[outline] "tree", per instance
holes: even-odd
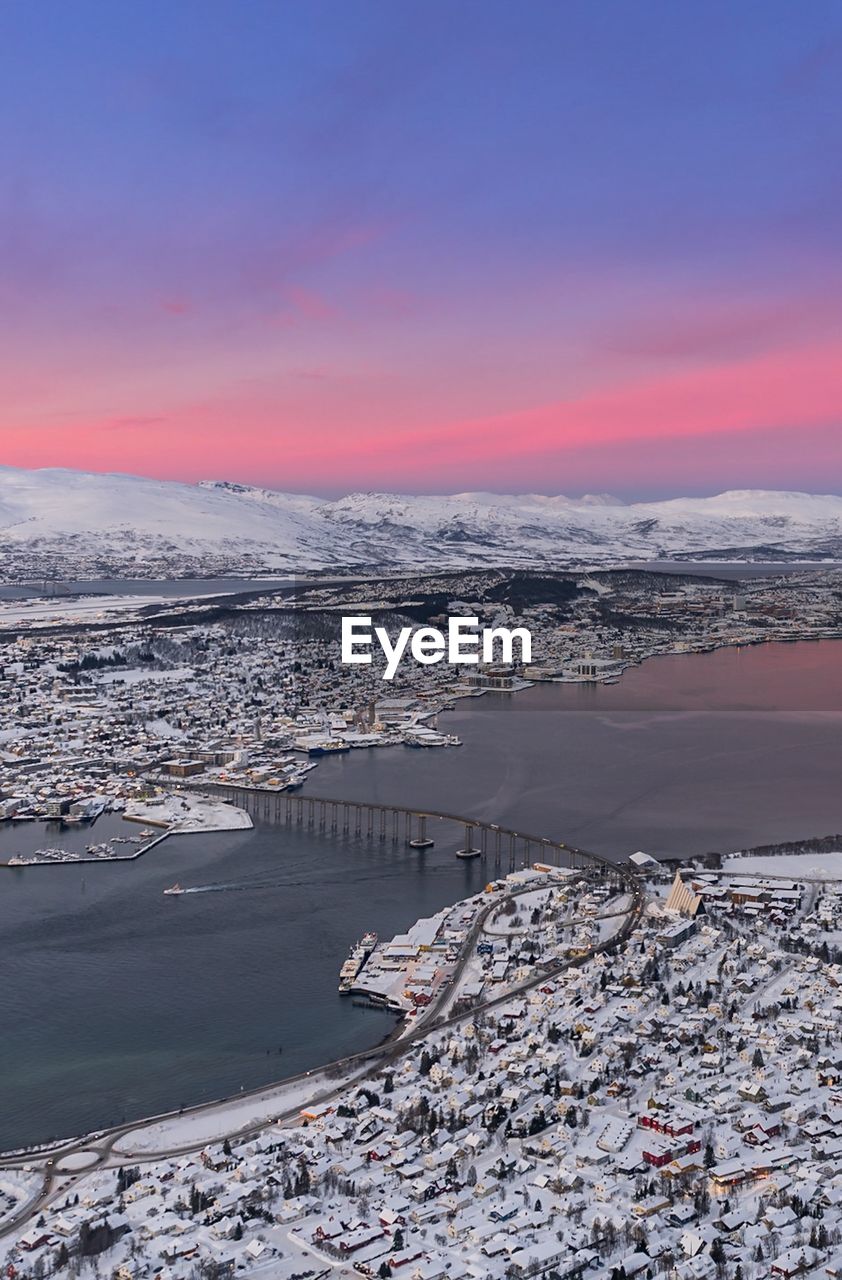
[[[715,1264],[718,1272],[721,1272],[724,1267],[726,1260],[726,1255],[724,1246],[721,1237],[717,1236],[710,1245],[710,1255],[712,1260]]]
[[[764,1061],[763,1056],[759,1047],[757,1047],[754,1052],[752,1059],[752,1066],[757,1069],[764,1067]]]
[[[400,1252],[404,1247],[404,1237],[402,1229],[399,1226],[394,1233],[392,1247],[394,1252]]]
[[[715,1154],[711,1143],[709,1140],[705,1147],[704,1155],[703,1159],[705,1168],[710,1169],[715,1163]]]

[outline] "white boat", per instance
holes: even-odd
[[[178,896],[183,894],[186,892],[184,888],[183,889],[177,881],[173,886],[166,888],[163,892],[165,896]]]
[[[378,936],[375,932],[368,932],[363,937],[360,942],[354,945],[351,949],[348,957],[342,966],[340,972],[340,978],[338,990],[341,995],[349,994],[362,969],[377,944]]]

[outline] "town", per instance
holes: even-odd
[[[69,1273],[129,1277],[268,1275],[289,1278],[332,1274],[442,1280],[448,1277],[673,1277],[677,1280],[838,1275],[842,1262],[842,1045],[842,967],[827,951],[837,940],[842,852],[821,884],[736,873],[724,894],[710,874],[688,868],[672,878],[643,855],[625,870],[599,868],[575,876],[540,867],[505,879],[415,933],[416,959],[430,977],[467,943],[470,961],[427,1006],[413,1002],[406,1029],[377,1054],[266,1092],[0,1161],[0,1255],[15,1278]]]
[[[470,826],[457,856],[480,858],[487,880],[479,889],[385,940],[368,935],[334,958],[339,991],[348,1001],[391,1011],[397,1022],[384,1042],[266,1088],[0,1157],[0,1257],[10,1280],[66,1274],[127,1280],[219,1280],[241,1274],[303,1280],[330,1275],[417,1279],[736,1280],[842,1275],[842,932],[842,850],[833,845],[785,856],[655,860],[641,852],[615,863],[548,839],[504,833],[528,852],[520,866],[491,860],[505,830],[490,821],[475,849]],[[459,698],[507,695],[544,682],[612,683],[629,668],[657,655],[840,636],[840,573],[807,571],[735,582],[628,571],[549,575],[498,571],[325,584],[221,598],[146,602],[49,600],[27,619],[28,604],[10,604],[5,625],[0,742],[0,831],[8,864],[134,858],[174,832],[237,831],[265,806],[295,805],[325,756],[373,748],[406,750],[407,767],[430,751],[458,749],[444,716]],[[379,665],[341,667],[341,618],[368,614],[393,635],[402,624],[446,627],[449,616],[476,616],[478,626],[529,627],[535,650],[528,664],[478,664],[468,672],[403,663],[384,697]],[[430,844],[423,821],[405,844]]]
[[[223,598],[165,601],[57,597],[41,602],[34,618],[30,602],[1,602],[0,861],[5,847],[3,820],[17,827],[34,819],[61,824],[26,857],[86,854],[88,843],[66,839],[73,824],[88,824],[105,810],[131,810],[160,799],[160,783],[184,778],[285,790],[303,786],[326,754],[378,747],[454,748],[460,743],[437,719],[459,699],[517,691],[537,682],[612,683],[629,667],[659,655],[801,639],[825,639],[842,635],[841,572],[810,571],[731,582],[695,576],[620,570],[577,575],[494,570],[328,584],[303,583],[291,589]],[[400,664],[384,695],[382,651],[370,665],[341,664],[341,617],[364,610],[395,635],[404,622],[447,626],[449,616],[476,616],[479,627],[529,628],[534,650],[529,663],[497,662],[468,666]]]

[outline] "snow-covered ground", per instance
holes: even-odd
[[[281,1116],[311,1106],[316,1113],[322,1109],[312,1100],[322,1093],[327,1094],[348,1085],[366,1071],[364,1064],[333,1078],[320,1068],[285,1083],[281,1083],[256,1093],[220,1100],[219,1105],[203,1108],[197,1112],[170,1116],[140,1126],[122,1136],[114,1145],[115,1155],[126,1156],[164,1152],[221,1140],[226,1134],[272,1124]]]
[[[3,1219],[11,1215],[32,1196],[41,1180],[39,1172],[27,1172],[16,1169],[0,1169],[0,1225],[2,1225]]]
[[[723,859],[723,871],[750,874],[779,876],[796,879],[816,879],[831,880],[842,879],[842,851],[822,854],[777,855],[750,857],[733,856]]]
[[[172,793],[142,804],[134,803],[125,818],[139,822],[169,827],[174,834],[250,829],[253,825],[251,818],[245,811],[227,803],[200,795],[180,793]]]
[[[0,601],[0,626],[28,624],[35,626],[62,623],[72,624],[106,620],[141,609],[174,601],[176,597],[150,595],[98,596],[58,597],[47,599],[36,598],[31,600]],[[185,597],[197,594],[185,592]]]

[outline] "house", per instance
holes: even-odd
[[[808,1247],[788,1249],[773,1260],[770,1265],[770,1273],[788,1280],[792,1277],[810,1271],[815,1268],[820,1260],[820,1254],[815,1250]]]
[[[31,1252],[45,1245],[50,1243],[51,1235],[41,1228],[36,1227],[22,1235],[18,1240],[18,1244],[21,1249],[27,1252]]]

